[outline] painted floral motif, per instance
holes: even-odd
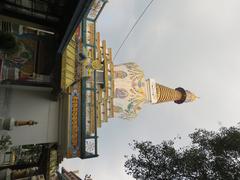
[[[122,98],[122,99],[127,97],[128,95],[128,91],[123,88],[116,88],[115,90],[115,94],[117,98]]]
[[[123,71],[114,71],[114,78],[116,79],[120,78],[118,79],[125,79],[123,78],[127,77],[127,73]]]
[[[118,113],[123,112],[123,108],[119,106],[115,106],[113,107],[114,111],[114,112]]]
[[[16,40],[17,47],[13,50],[13,52],[7,54],[7,60],[11,61],[13,63],[18,66],[23,66],[26,62],[31,61],[32,63],[35,59],[35,55],[36,53],[34,49],[36,49],[37,43],[37,41],[32,38],[28,38],[28,36],[24,36],[22,35],[20,36],[14,36],[14,37]]]
[[[123,79],[118,78],[120,79],[115,80],[115,96],[114,105],[117,106],[121,107],[122,111],[121,112],[117,112],[119,117],[120,117],[124,119],[130,119],[135,118],[146,100],[145,89],[145,84],[146,82],[144,78],[144,74],[143,72],[137,64],[131,63],[126,63],[128,64],[123,64],[115,66],[115,68],[116,72],[126,72],[127,76]],[[120,91],[117,89],[122,89],[123,86],[127,93],[125,91],[124,95],[128,93],[128,96],[123,99],[119,99],[119,94],[124,94],[121,92],[122,93],[117,92]],[[123,73],[122,73],[121,77],[123,77]]]
[[[145,88],[144,84],[145,86],[144,79],[139,79],[136,77],[132,79],[132,83],[131,86],[132,84],[132,89],[137,93],[144,95],[145,91],[144,87]]]
[[[141,108],[140,104],[142,103],[138,104],[134,104],[137,102],[132,101],[134,102],[130,102],[127,107],[124,111],[124,112],[120,117],[124,119],[129,120],[136,117],[138,113],[141,109]]]
[[[88,153],[95,154],[95,143],[94,139],[86,139],[85,142],[85,151]]]
[[[129,63],[125,64],[128,70],[130,78],[131,79],[137,78],[138,79],[142,79],[144,78],[144,74],[142,70],[141,70],[137,64],[133,63]]]

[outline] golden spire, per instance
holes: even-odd
[[[184,102],[191,102],[197,99],[198,97],[196,95],[191,92],[180,87],[175,89],[170,88],[159,84],[156,84],[156,88],[157,98],[158,99],[156,103],[159,103],[173,101],[178,104],[180,104]]]
[[[199,97],[195,95],[195,94],[190,91],[186,90],[186,98],[185,102],[192,102],[196,100],[197,99],[199,99]]]
[[[182,96],[181,92],[177,91],[174,89],[172,89],[168,87],[158,84],[156,84],[157,98],[158,99],[157,102],[158,103],[173,101],[181,100]]]

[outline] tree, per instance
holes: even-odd
[[[137,179],[151,180],[172,179],[183,179],[187,180],[198,179],[202,180],[215,179],[225,179],[229,180],[233,179],[240,180],[240,127],[232,127],[228,128],[224,127],[217,132],[204,130],[205,129],[197,129],[191,134],[189,136],[193,142],[189,146],[181,148],[174,148],[174,140],[164,141],[160,144],[156,145],[149,141],[138,142],[134,140],[132,144],[130,144],[133,150],[138,152],[137,155],[133,154],[130,157],[126,156],[127,160],[125,163],[125,170],[127,174],[132,176]]]

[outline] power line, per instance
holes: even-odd
[[[145,8],[136,21],[126,36],[122,42],[116,53],[117,54],[115,54],[113,59],[115,59],[121,49],[127,40],[129,36],[134,29],[135,27],[144,15],[147,10],[153,2],[155,0],[151,0],[151,1]]]

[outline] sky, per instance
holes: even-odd
[[[88,160],[75,159],[64,160],[63,166],[69,170],[79,170],[80,175],[91,174],[94,180],[129,180],[134,179],[124,172],[125,155],[133,153],[128,145],[133,139],[140,140],[150,140],[154,143],[160,143],[164,140],[172,139],[177,136],[183,137],[177,142],[177,146],[186,146],[189,142],[188,134],[193,132],[195,128],[205,128],[209,130],[216,130],[223,126],[227,127],[236,125],[240,120],[239,102],[240,98],[239,88],[240,66],[240,22],[240,1],[236,0],[155,0],[136,27],[114,61],[115,64],[134,62],[140,65],[145,73],[145,77],[155,79],[158,83],[172,88],[181,87],[190,90],[200,97],[196,102],[178,105],[173,103],[169,103],[154,105],[145,105],[137,118],[131,121],[127,121],[119,119],[111,119],[98,130],[99,140],[99,157]],[[150,0],[109,0],[98,20],[97,29],[101,34],[101,38],[107,40],[107,46],[113,48],[114,55],[128,32]]]

